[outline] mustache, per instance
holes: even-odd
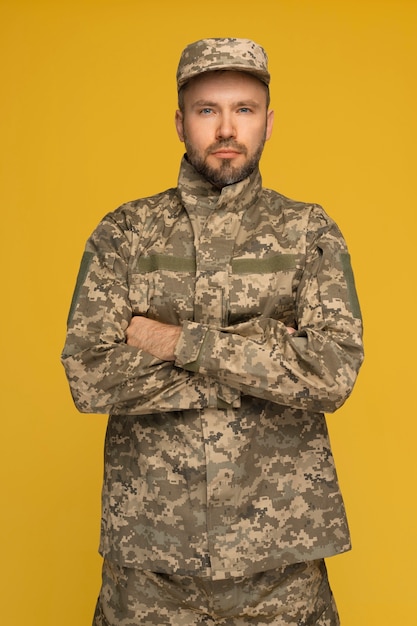
[[[242,154],[246,155],[247,151],[246,146],[237,142],[232,139],[224,139],[214,143],[209,146],[206,150],[206,154],[208,155],[220,149],[230,149],[235,150],[242,153]]]

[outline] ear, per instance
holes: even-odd
[[[177,110],[175,116],[175,120],[176,130],[179,138],[182,143],[184,140],[183,116],[183,113],[179,110]]]
[[[270,109],[267,113],[266,134],[266,140],[269,140],[272,134],[274,119],[274,111]]]

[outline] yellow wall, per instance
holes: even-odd
[[[212,0],[200,3],[189,0],[0,0],[1,247],[2,265],[1,329],[2,337],[1,515],[0,620],[8,626],[88,626],[99,585],[100,560],[97,555],[104,416],[80,416],[73,407],[59,360],[65,329],[65,320],[84,241],[103,214],[127,200],[156,192],[175,184],[182,147],[174,134],[175,70],[180,51],[189,42],[205,36],[244,36],[260,41],[269,52],[272,75],[272,98],[277,117],[274,135],[263,158],[264,183],[292,197],[321,203],[340,225],[350,245],[365,320],[367,359],[351,400],[328,421],[350,520],[355,550],[328,563],[344,626],[411,626],[416,624],[416,389],[415,340],[416,118],[417,2],[410,0],[257,0]]]

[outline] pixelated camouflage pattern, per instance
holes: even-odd
[[[89,240],[69,320],[67,339],[62,357],[76,406],[82,412],[110,412],[105,448],[101,553],[121,565],[169,573],[223,578],[248,575],[299,561],[319,559],[350,549],[349,533],[323,413],[335,411],[351,393],[363,356],[361,320],[346,245],[337,226],[318,205],[296,202],[263,187],[258,169],[246,180],[217,191],[183,159],[178,187],[149,198],[128,203],[104,218]],[[145,315],[157,320],[183,326],[174,362],[163,362],[125,343],[125,331],[133,315]],[[286,332],[287,324],[298,329],[293,336]]]
[[[268,59],[265,50],[258,44],[248,39],[224,38],[210,38],[197,41],[187,46],[182,53],[177,70],[177,86],[178,90],[192,78],[204,72],[219,70],[227,70],[244,71],[254,75],[268,85],[270,81],[270,75],[268,71]]]
[[[325,563],[321,560],[295,564],[272,570],[253,576],[214,581],[191,576],[169,576],[139,569],[123,568],[105,559],[103,566],[103,582],[94,617],[93,626],[131,626],[144,625],[167,626],[298,626],[302,625],[329,626],[338,626],[340,621],[328,580]]]

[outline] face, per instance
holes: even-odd
[[[179,138],[185,143],[188,159],[195,169],[214,185],[221,188],[244,179],[257,167],[265,142],[271,136],[273,121],[273,111],[267,111],[267,89],[256,77],[241,72],[223,71],[203,74],[191,80],[184,90],[182,111],[176,111],[176,126]]]

